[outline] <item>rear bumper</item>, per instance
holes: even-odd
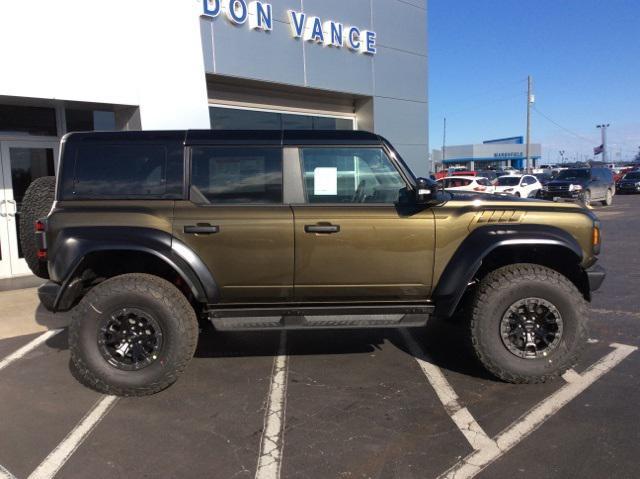
[[[586,270],[587,276],[588,278],[590,291],[595,291],[600,288],[606,276],[606,272],[605,269],[598,265],[595,265],[590,268]]]

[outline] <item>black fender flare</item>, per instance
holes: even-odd
[[[557,227],[546,225],[518,225],[487,225],[473,230],[457,249],[444,270],[433,293],[432,298],[436,306],[435,316],[447,318],[453,315],[468,286],[480,268],[485,258],[497,248],[507,246],[534,246],[547,245],[565,248],[568,254],[574,255],[579,263],[583,257],[583,252],[578,242],[570,233]]]
[[[184,243],[173,237],[170,233],[152,228],[138,227],[74,227],[61,230],[57,236],[54,244],[49,253],[54,260],[50,265],[51,279],[61,285],[53,306],[56,311],[62,306],[71,304],[69,298],[62,300],[89,255],[98,252],[115,251],[148,253],[159,259],[176,271],[189,288],[197,301],[204,303],[215,303],[220,299],[218,286],[210,270],[199,256]]]

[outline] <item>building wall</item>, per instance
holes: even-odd
[[[222,15],[209,19],[202,18],[204,62],[207,73],[224,77],[239,77],[260,81],[341,93],[351,98],[360,128],[373,130],[389,139],[397,148],[416,173],[423,174],[427,173],[428,141],[427,63],[427,0],[271,0],[275,22],[271,32],[251,31],[247,25],[235,25]],[[342,48],[327,47],[292,38],[287,12],[289,10],[304,11],[307,15],[375,31],[377,35],[377,55],[368,55]]]
[[[391,140],[417,173],[427,173],[428,143],[427,68],[427,0],[264,0],[272,4],[276,21],[272,32],[251,31],[247,25],[235,26],[222,17],[202,21],[203,0],[157,0],[150,2],[119,0],[100,2],[81,0],[50,1],[46,0],[8,0],[0,4],[0,47],[2,51],[2,73],[0,77],[0,96],[36,98],[136,106],[140,107],[140,122],[143,129],[209,128],[207,80],[205,73],[324,90],[351,96],[360,127],[374,130]],[[377,55],[373,56],[342,49],[324,47],[292,38],[286,11],[290,8],[327,20],[331,19],[377,32]]]
[[[199,29],[200,0],[157,0],[153,2],[118,0],[103,2],[82,0],[46,1],[8,0],[0,3],[0,44],[2,63],[0,79],[0,95],[139,106],[142,127],[146,129],[209,128],[206,86]]]

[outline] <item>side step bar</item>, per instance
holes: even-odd
[[[317,329],[397,328],[402,327],[424,327],[435,308],[430,304],[420,303],[414,304],[344,305],[301,306],[297,307],[287,306],[244,308],[213,308],[208,311],[208,317],[216,329],[224,331]]]

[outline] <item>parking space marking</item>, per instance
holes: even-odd
[[[260,479],[276,479],[280,478],[284,440],[283,434],[285,422],[286,394],[288,370],[288,358],[286,354],[286,331],[281,331],[278,355],[274,360],[269,393],[266,408],[259,458],[255,478]]]
[[[541,402],[498,435],[493,445],[489,444],[464,458],[439,477],[443,479],[467,479],[475,477],[482,470],[495,461],[527,437],[563,407],[603,376],[610,371],[638,348],[633,346],[614,343],[610,345],[615,349],[594,364],[582,374],[572,373],[567,376],[570,382]]]
[[[28,479],[49,479],[55,476],[57,473],[93,430],[113,407],[118,399],[116,396],[103,396],[97,401],[93,407],[68,435],[64,439],[42,462],[29,477]]]
[[[460,404],[459,398],[445,377],[440,368],[420,358],[425,354],[415,340],[407,330],[403,329],[401,333],[412,354],[420,366],[428,381],[433,388],[448,414],[474,450],[480,450],[489,447],[496,447],[494,441],[488,437],[488,436],[468,410]]]
[[[39,346],[43,343],[50,338],[64,330],[61,329],[56,329],[47,331],[6,357],[0,361],[0,370],[4,369],[12,363],[20,359],[26,355],[31,351]]]
[[[10,473],[7,469],[0,465],[0,479],[16,479],[14,475]]]

